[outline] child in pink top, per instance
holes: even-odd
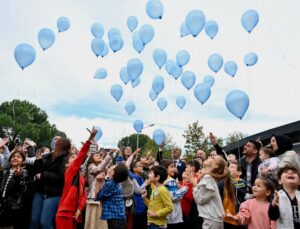
[[[275,184],[271,179],[264,176],[261,176],[255,180],[252,190],[254,198],[246,201],[241,204],[238,214],[233,215],[227,211],[226,216],[238,222],[243,225],[248,225],[248,229],[276,229],[276,221],[271,221],[268,216],[269,201],[268,200],[271,195],[275,189]]]

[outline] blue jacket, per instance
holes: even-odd
[[[140,190],[136,190],[136,188],[135,187],[135,191],[133,197],[134,197],[135,207],[135,214],[139,215],[146,214],[146,212],[147,210],[142,197],[140,193]],[[145,181],[143,177],[141,176],[139,176],[131,172],[130,173],[130,177],[134,183],[136,181],[139,186],[142,186]],[[133,186],[136,187],[135,185]]]

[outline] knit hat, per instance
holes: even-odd
[[[247,141],[250,142],[256,146],[254,147],[258,150],[256,151],[259,151],[261,147],[262,146],[260,142],[253,140],[252,140]]]
[[[277,156],[285,153],[286,151],[291,150],[292,150],[293,146],[293,143],[291,138],[285,135],[272,135],[275,137],[278,148],[275,152],[274,152]]]
[[[288,167],[289,168],[294,168],[300,176],[300,165],[299,158],[295,151],[287,151],[282,155],[278,164],[278,168],[280,169]]]

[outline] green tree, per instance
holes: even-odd
[[[0,106],[0,136],[9,136],[11,141],[12,141],[19,135],[22,140],[29,138],[36,142],[37,147],[50,146],[51,141],[54,136],[58,135],[66,137],[65,133],[58,130],[55,125],[49,123],[48,116],[45,112],[35,105],[27,101],[14,100],[10,102],[3,102]]]
[[[137,149],[137,136],[138,138],[138,147],[141,148],[141,153],[155,152],[157,151],[157,147],[154,141],[148,136],[144,134],[138,134],[140,135],[134,134],[130,134],[132,135],[124,137],[118,142],[124,147],[129,146],[133,149],[131,150],[134,151]]]
[[[234,133],[229,133],[227,137],[226,136],[225,141],[227,145],[238,142],[240,140],[248,136],[244,133],[236,131],[232,132]]]
[[[206,152],[208,152],[209,148],[209,143],[207,135],[206,137],[203,131],[203,126],[200,126],[198,122],[199,121],[197,121],[190,124],[189,123],[187,130],[185,130],[183,136],[185,139],[185,145],[184,147],[186,151],[185,156],[188,159],[194,157],[195,153],[198,149],[201,149],[205,151]]]

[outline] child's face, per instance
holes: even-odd
[[[236,158],[237,157],[233,154],[229,154],[228,157],[228,161],[231,162],[237,161]]]
[[[93,155],[93,162],[97,164],[101,162],[102,160],[102,158],[100,154],[96,153]]]
[[[267,154],[262,150],[259,151],[259,156],[260,160],[263,160],[261,161],[268,159],[270,156]]]
[[[20,153],[16,153],[13,155],[12,156],[10,160],[10,163],[12,167],[17,167],[22,165],[23,161],[23,159]]]
[[[208,159],[203,162],[204,167],[207,168],[216,168],[218,167],[217,162],[217,156],[210,156]]]
[[[143,171],[143,167],[141,163],[142,162],[138,162],[134,168],[134,172],[137,174],[142,175]]]
[[[237,165],[233,163],[231,163],[228,168],[230,173],[231,177],[235,178],[239,178],[241,174],[241,173],[242,172],[237,170]]]
[[[173,163],[169,165],[167,171],[167,172],[169,176],[174,176],[175,174],[175,168]]]
[[[280,184],[284,186],[293,188],[298,189],[299,184],[300,186],[300,181],[299,176],[295,170],[291,169],[285,169],[282,174],[279,180],[279,184]]]
[[[262,180],[258,178],[259,179],[256,179],[254,184],[252,188],[253,196],[256,198],[262,199],[263,197],[264,199],[267,198],[270,194],[271,196],[271,191],[267,189],[266,185],[265,184]]]
[[[186,165],[185,173],[186,172],[188,173],[195,172],[195,167],[188,164],[189,165]]]
[[[132,152],[132,151],[131,147],[127,146],[125,149],[125,154],[126,156],[130,156]]]
[[[148,175],[149,179],[151,182],[151,183],[156,184],[157,180],[153,171],[150,171]]]
[[[112,166],[108,169],[108,174],[110,179],[113,179],[114,171],[114,170],[116,166],[116,165]]]
[[[143,164],[148,165],[149,163],[148,159],[146,158],[148,157],[141,157],[140,162]]]
[[[66,167],[69,167],[74,161],[77,157],[77,155],[75,154],[73,154],[69,157],[68,162],[66,165]]]

